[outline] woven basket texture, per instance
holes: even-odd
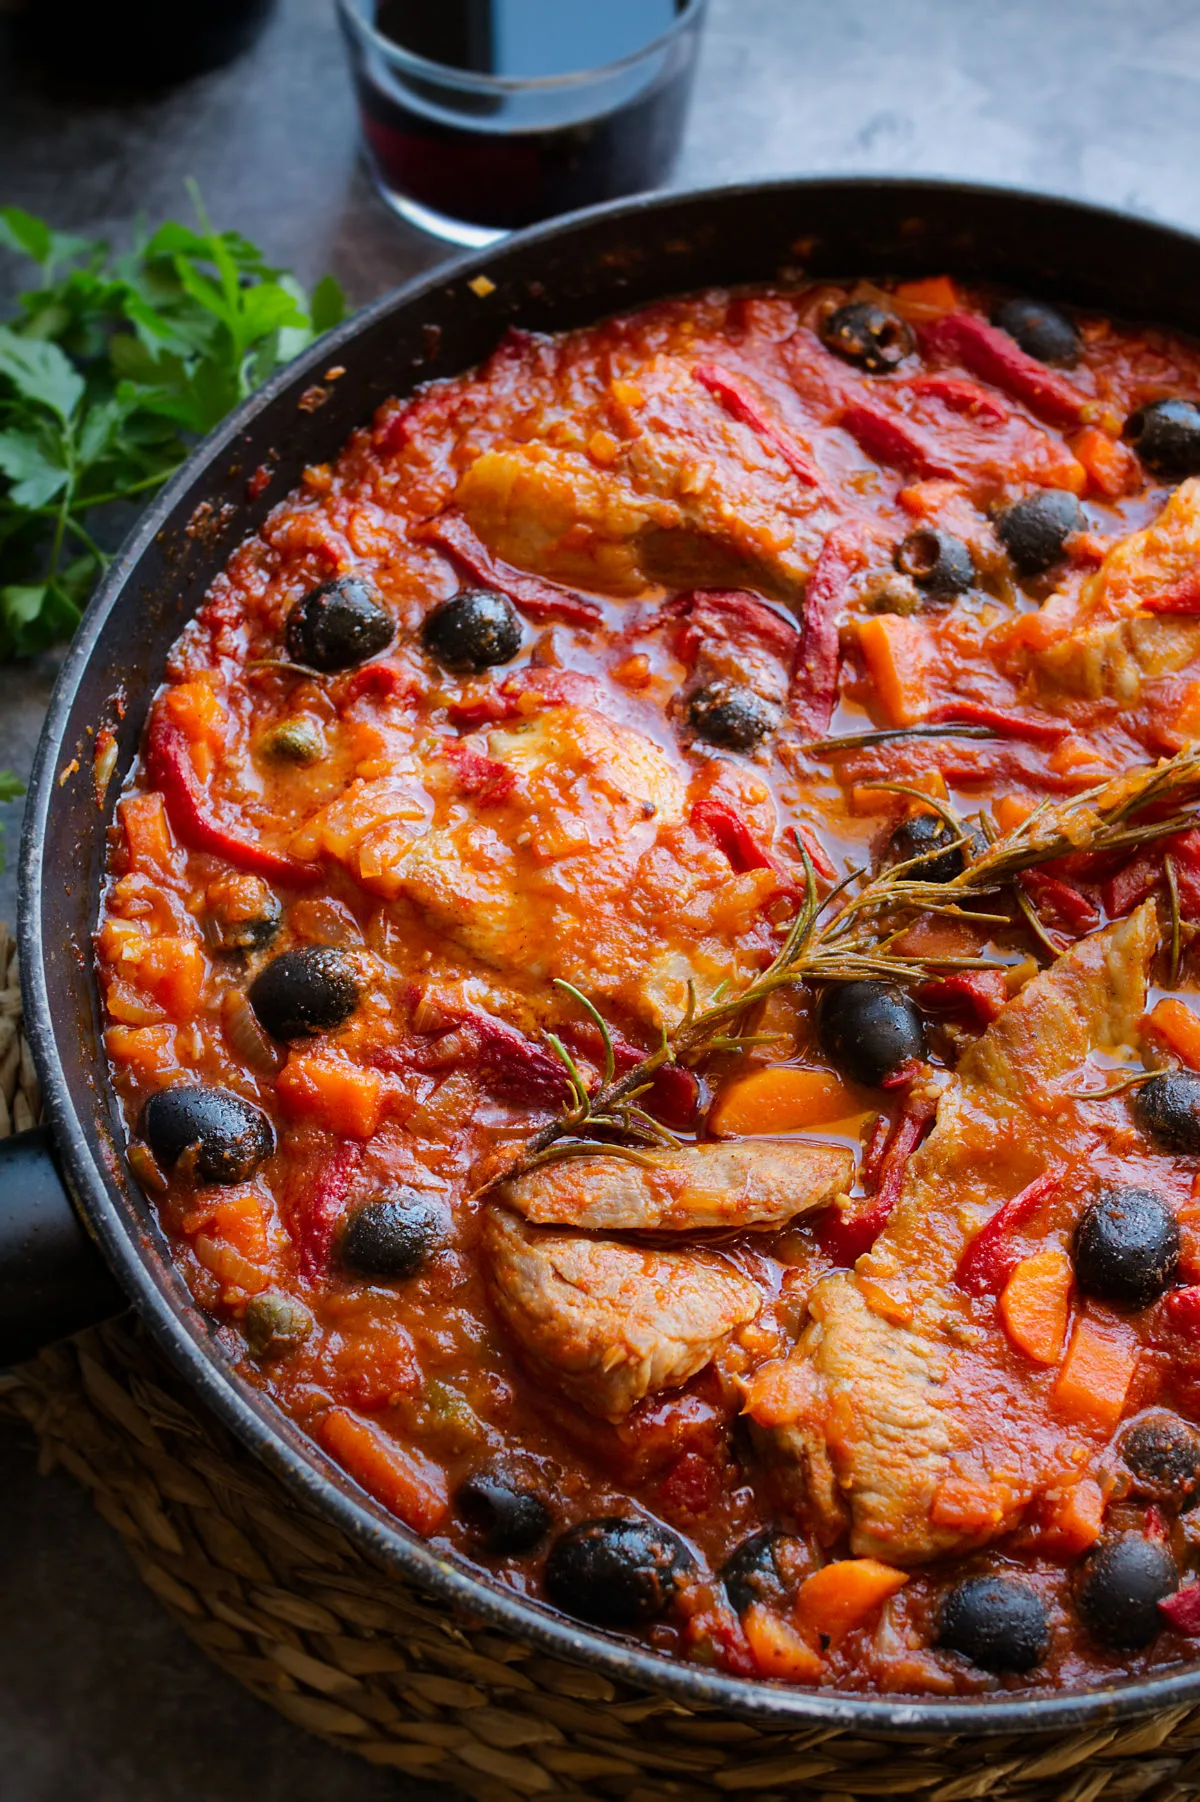
[[[728,1715],[621,1687],[596,1672],[559,1662],[447,1609],[373,1564],[341,1532],[305,1509],[206,1412],[127,1315],[59,1346],[0,1378],[0,1409],[38,1435],[43,1470],[59,1465],[87,1488],[100,1515],[121,1535],[142,1578],[195,1643],[250,1690],[301,1728],[400,1773],[452,1783],[478,1802],[602,1802],[722,1802],[742,1794],[761,1802],[840,1802],[882,1796],[953,1802],[983,1797],[1018,1802],[1194,1802],[1200,1795],[1200,1710],[1179,1709],[1131,1726],[1039,1736],[895,1742],[832,1729],[769,1732]],[[0,923],[0,1137],[36,1123],[40,1102],[36,1073],[21,1029],[19,979],[12,937]]]

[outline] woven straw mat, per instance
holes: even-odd
[[[1200,1795],[1200,1710],[1177,1709],[1146,1723],[1067,1734],[928,1742],[868,1740],[836,1728],[768,1732],[721,1713],[626,1689],[592,1671],[558,1662],[447,1610],[372,1563],[341,1532],[305,1510],[214,1420],[127,1316],[51,1349],[0,1379],[0,1408],[37,1433],[43,1470],[60,1464],[89,1490],[99,1514],[121,1535],[142,1578],[199,1648],[292,1722],[379,1765],[453,1784],[478,1802],[601,1802],[719,1802],[742,1794],[763,1802],[799,1797],[822,1802],[889,1795],[952,1802],[984,1797],[1024,1802],[1194,1802]],[[0,1138],[37,1122],[41,1096],[21,1020],[18,967],[10,932],[0,923]]]

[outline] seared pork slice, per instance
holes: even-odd
[[[1018,1523],[1033,1497],[1076,1474],[1095,1446],[1086,1426],[1056,1417],[1047,1380],[1012,1354],[996,1323],[984,1327],[977,1304],[955,1284],[955,1271],[968,1244],[1003,1203],[1048,1169],[1066,1172],[1058,1236],[1065,1243],[1104,1141],[1104,1118],[1077,1091],[1096,1086],[1083,1066],[1091,1053],[1134,1041],[1158,934],[1153,903],[1073,947],[1023,989],[967,1054],[941,1096],[934,1130],[910,1161],[899,1200],[881,1237],[851,1272],[836,1272],[817,1284],[810,1299],[812,1322],[801,1347],[818,1380],[811,1393],[798,1389],[794,1406],[759,1410],[752,1390],[748,1407],[783,1457],[789,1431],[800,1433],[806,1466],[813,1463],[812,1436],[818,1430],[851,1517],[853,1551],[906,1565],[984,1543]],[[820,1497],[809,1495],[808,1512],[821,1514]]]
[[[618,1422],[648,1393],[680,1386],[709,1362],[719,1347],[758,1314],[763,1299],[758,1287],[715,1252],[646,1249],[571,1231],[532,1227],[503,1207],[490,1208],[483,1232],[490,1293],[501,1319],[531,1365],[571,1399],[601,1419]]]
[[[503,1198],[531,1224],[566,1225],[593,1231],[691,1231],[717,1229],[776,1228],[801,1215],[822,1209],[850,1185],[854,1162],[848,1149],[818,1144],[749,1142],[734,1144],[704,1144],[644,1154],[644,1163],[604,1155],[564,1160],[535,1171],[507,1186]]]

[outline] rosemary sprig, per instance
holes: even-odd
[[[802,984],[876,979],[914,985],[948,969],[1005,967],[994,959],[898,953],[894,948],[914,915],[928,910],[979,921],[1009,920],[1007,915],[983,914],[959,905],[960,899],[1004,891],[1023,870],[1074,852],[1109,852],[1167,837],[1200,825],[1200,748],[1197,744],[1156,765],[1143,766],[1061,803],[1044,802],[1009,834],[998,837],[987,831],[979,848],[951,808],[936,808],[970,856],[962,872],[948,883],[925,883],[911,875],[921,857],[891,865],[869,878],[865,869],[854,870],[822,899],[810,857],[801,842],[805,882],[802,899],[783,942],[767,969],[737,991],[722,983],[702,1009],[691,984],[685,1014],[671,1033],[664,1029],[659,1046],[627,1072],[616,1076],[612,1035],[595,1006],[573,985],[560,981],[556,985],[581,1005],[599,1030],[605,1049],[604,1076],[592,1093],[573,1059],[556,1034],[549,1040],[567,1072],[573,1096],[562,1116],[529,1139],[515,1163],[492,1181],[510,1181],[560,1157],[594,1154],[642,1155],[612,1140],[633,1139],[643,1148],[679,1143],[637,1103],[666,1064],[694,1065],[713,1052],[743,1048],[740,1026],[750,1012],[776,991]],[[1141,818],[1152,809],[1165,809],[1157,819]]]
[[[807,754],[818,757],[831,757],[847,752],[899,740],[946,737],[980,739],[993,739],[999,736],[992,728],[980,724],[946,723],[869,730],[861,733],[835,736],[809,742],[802,747]],[[884,785],[871,783],[872,788]]]

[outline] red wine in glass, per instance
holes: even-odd
[[[437,0],[339,0],[368,154],[384,197],[411,221],[460,242],[480,244],[505,231],[582,206],[656,185],[668,174],[682,135],[705,0]]]

